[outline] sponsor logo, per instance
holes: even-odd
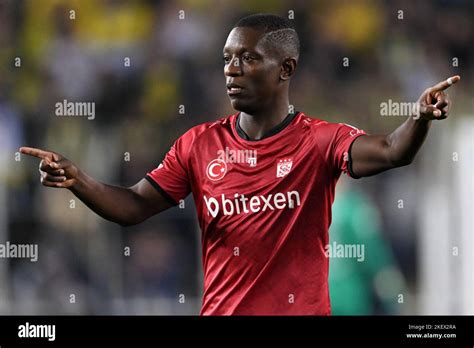
[[[246,195],[235,193],[232,198],[227,198],[223,193],[219,198],[203,196],[209,216],[209,214],[214,218],[221,212],[226,216],[261,212],[266,211],[282,210],[283,208],[292,209],[296,206],[301,206],[299,191],[294,190],[284,193],[270,194],[266,196],[257,195],[249,198]]]
[[[217,181],[222,179],[225,175],[227,171],[227,166],[225,162],[221,159],[213,159],[208,165],[206,169],[206,173],[208,178],[212,181]]]
[[[247,163],[248,163],[250,167],[255,167],[257,163],[257,158],[255,157],[250,157],[248,158],[247,159]]]

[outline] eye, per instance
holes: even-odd
[[[250,56],[246,55],[242,57],[242,60],[246,62],[250,62],[253,58]]]
[[[223,59],[224,63],[227,64],[229,63],[231,59],[230,58],[229,56],[224,56]]]

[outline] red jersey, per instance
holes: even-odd
[[[325,255],[336,183],[342,172],[352,176],[350,168],[350,149],[352,141],[366,132],[347,125],[311,118],[300,112],[290,115],[261,140],[252,141],[239,126],[238,114],[193,127],[176,141],[161,164],[145,177],[174,205],[192,192],[196,206],[201,230],[204,278],[204,290],[201,315],[330,315],[328,280],[329,259]]]

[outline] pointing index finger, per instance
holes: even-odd
[[[441,82],[440,82],[431,88],[433,92],[436,92],[443,91],[460,80],[460,76],[459,75],[455,75],[455,76],[450,77],[447,79]]]
[[[19,149],[22,154],[24,154],[36,157],[41,159],[45,159],[52,160],[51,155],[51,153],[40,149],[28,147],[22,147]]]

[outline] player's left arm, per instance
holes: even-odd
[[[429,88],[424,91],[418,100],[419,106],[419,114],[415,117],[411,117],[393,132],[387,135],[369,135],[361,136],[354,140],[351,150],[352,170],[353,174],[359,177],[370,176],[384,171],[390,169],[410,164],[426,138],[432,120],[441,120],[448,117],[449,109],[451,104],[447,94],[443,92],[453,84],[460,80],[460,76],[456,75]]]

